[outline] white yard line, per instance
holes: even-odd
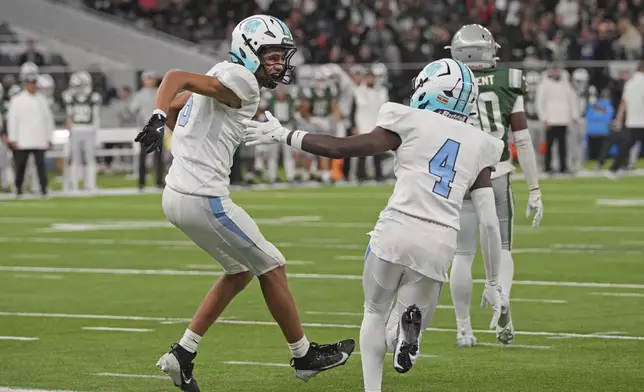
[[[537,349],[551,349],[552,347],[553,346],[541,345],[529,345],[515,344],[505,345],[498,343],[477,342],[477,346],[495,347],[506,348],[514,348]]]
[[[224,364],[233,365],[238,365],[257,366],[278,367],[290,367],[290,365],[286,363],[273,363],[257,362],[235,361],[225,361]]]
[[[518,302],[539,303],[560,304],[564,304],[568,302],[569,301],[564,300],[552,299],[541,299],[521,298],[511,298],[510,301],[513,302]]]
[[[609,296],[618,297],[644,297],[644,293],[630,293],[610,292],[592,292],[591,295]]]
[[[185,266],[185,267],[189,269],[206,270],[221,270],[222,268],[219,264],[213,263],[211,264],[189,264]]]
[[[354,312],[334,312],[314,311],[306,311],[305,314],[314,315],[318,315],[341,316],[345,316],[362,317],[364,313]],[[437,309],[453,309],[453,306],[449,305],[437,305]]]
[[[149,379],[169,380],[171,379],[167,376],[155,375],[147,375],[131,374],[119,373],[104,372],[100,373],[92,373],[92,375],[110,377],[134,378]]]
[[[439,355],[431,354],[419,354],[418,357],[423,358],[437,358],[438,356]],[[360,356],[361,354],[359,350],[355,350],[352,355],[355,355]],[[386,354],[387,356],[391,356],[393,355],[391,352],[387,352]]]
[[[0,336],[0,340],[4,340],[21,341],[35,341],[40,339],[37,337],[30,337],[10,336]]]
[[[181,318],[140,317],[136,316],[120,316],[98,315],[67,314],[57,313],[33,313],[11,312],[0,312],[0,316],[36,317],[45,318],[107,319],[130,320],[153,321],[180,320]],[[529,336],[562,336],[576,338],[612,339],[621,340],[633,340],[644,341],[644,336],[619,336],[591,333],[546,332],[534,331],[515,331],[515,334]],[[221,319],[216,322],[221,324],[242,325],[278,326],[275,322],[267,321],[252,321],[225,319]],[[335,324],[313,323],[303,323],[303,327],[320,328],[358,329],[361,327],[356,324]],[[427,331],[436,332],[457,332],[457,329],[447,328],[427,328]],[[494,334],[494,330],[474,330],[473,332],[477,333]]]
[[[151,332],[155,330],[153,329],[139,328],[127,328],[107,327],[82,327],[83,330],[92,331],[104,331],[125,332]]]
[[[0,271],[11,272],[57,273],[81,273],[96,274],[119,275],[149,275],[172,276],[220,276],[224,273],[219,271],[174,270],[166,269],[162,270],[148,269],[117,269],[95,268],[40,267],[24,266],[0,266]],[[611,288],[634,289],[644,289],[644,284],[626,284],[616,283],[582,282],[536,281],[526,281],[518,280],[513,282],[513,285],[548,286],[576,287]],[[289,273],[288,278],[316,279],[327,280],[362,280],[362,275],[309,274],[307,273]],[[484,279],[474,279],[473,283],[485,283]]]
[[[360,261],[364,262],[364,256],[358,256],[346,255],[342,255],[340,256],[336,256],[335,259],[338,260],[356,261]]]
[[[39,253],[11,253],[8,257],[12,259],[33,260],[51,260],[60,258],[60,255],[48,253],[49,254]]]
[[[25,279],[34,279],[53,280],[59,280],[64,279],[64,276],[60,275],[42,274],[16,274],[12,276],[16,277],[14,278]]]
[[[32,317],[39,318],[59,318],[82,319],[118,320],[139,321],[170,322],[187,322],[191,321],[191,318],[174,318],[156,317],[134,316],[107,315],[85,314],[48,313],[36,313],[14,312],[0,312],[0,316]]]

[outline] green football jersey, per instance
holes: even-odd
[[[7,111],[7,106],[5,102],[0,98],[0,133],[6,133],[5,124],[5,119]]]
[[[317,117],[327,117],[331,115],[331,101],[337,98],[338,93],[336,87],[328,86],[321,90],[307,87],[302,89],[302,99],[306,99],[310,102],[311,108],[312,116]]]
[[[510,125],[510,116],[516,101],[519,97],[524,95],[526,91],[525,81],[521,70],[509,68],[489,68],[483,69],[473,70],[479,90],[479,97],[477,103],[477,116],[471,119],[471,123],[481,128],[482,130],[503,141],[505,145],[501,160],[502,162],[510,158],[510,154],[508,144],[508,133]]]
[[[84,125],[91,125],[95,123],[97,112],[101,102],[101,98],[99,94],[95,92],[88,94],[76,94],[70,91],[66,91],[63,95],[63,99],[68,115],[71,119],[73,124]]]
[[[267,90],[262,94],[260,106],[263,110],[269,111],[285,126],[290,125],[294,120],[294,116],[297,110],[298,99],[295,93],[291,90],[283,91],[281,95],[277,90]]]

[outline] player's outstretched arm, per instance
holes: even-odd
[[[488,303],[492,306],[494,314],[489,328],[495,327],[503,309],[506,305],[502,304],[500,295],[501,289],[498,279],[502,248],[501,236],[498,218],[496,214],[496,209],[494,195],[492,188],[490,168],[485,168],[480,173],[470,190],[471,196],[479,222],[480,230],[481,247],[484,261],[486,278],[485,289],[483,296],[482,306],[485,307]]]
[[[179,91],[186,90],[202,95],[210,97],[233,108],[241,108],[241,99],[230,89],[222,84],[216,77],[183,71],[174,70],[166,73],[156,95],[156,108],[166,113],[169,111],[173,100]]]
[[[538,178],[538,169],[536,157],[530,133],[528,129],[526,117],[524,111],[515,109],[510,118],[510,125],[513,132],[512,133],[517,151],[519,164],[524,174],[528,186],[529,192],[528,204],[525,217],[529,217],[534,209],[535,215],[533,221],[533,227],[538,227],[543,215],[543,205],[541,199],[541,193]]]
[[[400,136],[395,133],[379,127],[374,128],[370,133],[340,138],[327,135],[314,134],[299,130],[292,131],[282,127],[278,120],[268,111],[265,111],[268,122],[261,122],[250,120],[246,122],[248,127],[245,132],[244,140],[247,145],[254,145],[274,142],[286,144],[298,149],[320,156],[337,159],[351,157],[371,156],[391,150],[396,150],[401,144]]]

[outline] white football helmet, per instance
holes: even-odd
[[[271,48],[281,48],[286,50],[283,70],[277,78],[267,78],[256,74],[263,87],[273,88],[279,83],[288,84],[292,83],[292,73],[295,67],[289,63],[296,50],[292,35],[285,23],[274,17],[267,15],[255,15],[242,20],[233,30],[230,54],[232,62],[242,65],[255,74],[262,67],[262,55],[265,50]]]
[[[475,105],[478,98],[478,88],[473,73],[464,63],[449,58],[445,58],[428,64],[413,81],[414,90],[409,105],[414,108],[429,110],[464,122],[475,112]]]
[[[77,71],[71,75],[69,84],[71,88],[75,93],[82,94],[89,94],[92,89],[92,79],[89,73],[85,71]]]
[[[451,50],[451,55],[453,59],[460,61],[475,69],[495,67],[498,59],[496,54],[500,46],[495,40],[493,36],[487,28],[477,24],[466,25],[459,29],[453,37],[450,46],[444,47]]]
[[[39,72],[39,67],[35,63],[31,62],[25,62],[20,69],[20,78],[21,82],[36,82]]]
[[[38,90],[42,92],[45,96],[50,97],[54,95],[55,84],[53,79],[51,75],[47,74],[42,74],[38,76],[37,82],[37,86]]]
[[[525,75],[526,89],[529,94],[533,94],[536,93],[537,88],[542,79],[542,74],[536,71],[529,71],[525,73]]]
[[[571,82],[574,88],[578,91],[585,89],[588,85],[590,77],[588,71],[582,68],[578,68],[573,71],[571,78]]]

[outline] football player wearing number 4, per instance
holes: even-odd
[[[511,253],[514,205],[510,176],[515,169],[511,163],[508,145],[508,128],[512,128],[512,136],[517,149],[519,162],[525,176],[529,191],[526,218],[534,210],[535,214],[532,226],[537,227],[542,219],[543,209],[538,179],[537,162],[524,111],[523,98],[526,90],[522,70],[496,68],[496,51],[499,46],[487,29],[479,25],[468,25],[461,28],[454,36],[450,46],[452,58],[464,62],[474,73],[480,93],[476,104],[478,114],[472,117],[472,122],[485,132],[502,141],[504,145],[501,161],[493,175],[492,186],[496,203],[496,212],[500,225],[503,250],[499,277],[504,301],[508,303],[514,270],[514,266]],[[476,253],[477,231],[477,217],[474,211],[473,201],[466,195],[461,213],[460,222],[461,229],[458,234],[458,245],[450,276],[450,285],[457,321],[457,346],[462,347],[470,347],[476,343],[470,321],[470,301],[472,294],[472,277],[471,268]],[[497,339],[504,344],[511,344],[514,332],[509,310],[501,316],[497,328]]]
[[[501,300],[498,279],[501,245],[499,223],[495,213],[490,167],[497,165],[503,150],[503,142],[466,123],[476,103],[478,92],[471,70],[462,63],[451,59],[443,59],[428,64],[415,79],[410,107],[390,102],[381,106],[375,128],[369,133],[343,138],[286,129],[267,111],[268,122],[249,121],[245,139],[250,144],[283,143],[316,155],[338,159],[343,158],[369,156],[393,150],[395,155],[395,174],[397,178],[394,190],[374,229],[366,252],[363,280],[365,298],[360,340],[365,392],[381,391],[383,362],[387,346],[394,354],[394,369],[401,373],[409,372],[418,356],[421,337],[435,310],[443,283],[448,280],[448,270],[455,252],[460,210],[465,194],[470,192],[482,230],[484,259],[486,263],[485,301],[492,305],[494,316],[490,327],[494,328],[505,307]]]
[[[135,139],[148,154],[158,149],[163,141],[164,127],[174,128],[172,137],[173,161],[168,173],[162,201],[164,212],[169,221],[183,232],[221,264],[226,274],[211,288],[179,342],[156,363],[183,391],[198,392],[199,388],[193,376],[194,359],[201,339],[231,301],[257,275],[268,308],[284,334],[293,358],[291,363],[297,377],[306,381],[318,373],[345,364],[355,347],[355,340],[347,339],[333,344],[321,345],[309,342],[303,331],[295,304],[287,283],[284,257],[276,247],[266,240],[251,217],[229,198],[229,177],[234,153],[241,143],[246,120],[250,120],[257,111],[260,98],[260,86],[272,89],[280,83],[290,84],[292,67],[289,62],[296,49],[289,29],[283,22],[271,16],[255,15],[240,22],[232,31],[231,62],[224,61],[216,65],[205,75],[179,71],[167,72],[156,94],[156,109],[147,124]]]

